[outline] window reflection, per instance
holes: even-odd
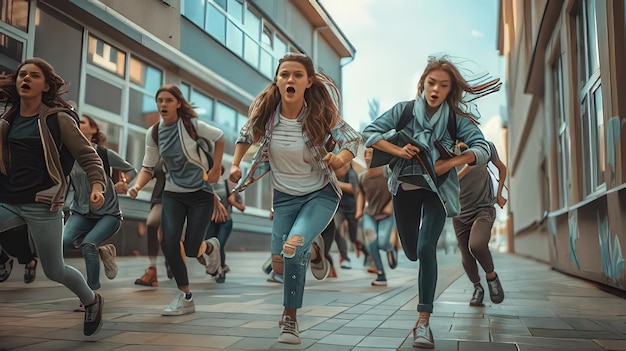
[[[86,78],[85,87],[85,102],[91,105],[101,108],[118,116],[121,116],[121,103],[122,91],[121,87],[115,86],[105,81],[88,74]]]
[[[26,32],[28,31],[29,7],[29,0],[0,0],[0,20],[11,25],[12,26]]]
[[[94,65],[104,69],[121,77],[125,77],[125,62],[126,54],[120,50],[97,38],[90,35],[88,41],[88,62]]]
[[[153,67],[134,57],[130,57],[130,71],[129,77],[131,82],[136,84],[140,86],[149,92],[156,92],[160,87],[163,80],[163,73],[159,70]]]
[[[21,63],[23,55],[24,45],[21,41],[19,41],[0,31],[0,74],[6,74],[10,73]]]
[[[190,95],[190,100],[189,100],[197,114],[199,119],[203,121],[208,122],[212,120],[213,114],[213,100],[207,96],[195,90],[193,90]]]
[[[159,120],[158,113],[155,101],[153,96],[142,92],[136,89],[131,88],[129,93],[128,118],[129,122],[135,125],[147,128]]]

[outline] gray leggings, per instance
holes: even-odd
[[[0,235],[4,235],[5,231],[26,224],[33,241],[45,274],[48,278],[64,285],[76,295],[84,305],[92,303],[95,298],[94,293],[88,286],[81,273],[73,267],[66,265],[63,258],[62,238],[63,226],[61,211],[50,211],[50,204],[34,203],[13,205],[1,203],[0,208]]]

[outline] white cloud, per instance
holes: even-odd
[[[471,31],[471,36],[479,38],[484,36],[484,33],[483,33],[479,31],[474,29],[474,30]]]

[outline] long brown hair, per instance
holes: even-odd
[[[177,113],[179,117],[184,116],[190,118],[197,118],[198,116],[196,112],[191,105],[185,98],[182,92],[178,86],[174,84],[167,84],[169,85],[164,85],[160,87],[157,91],[155,95],[155,102],[158,96],[161,92],[168,92],[172,94],[182,105],[177,109]]]
[[[101,146],[106,140],[106,135],[102,132],[100,130],[98,125],[95,121],[94,119],[89,116],[83,114],[82,118],[86,120],[90,127],[96,129],[96,134],[95,132],[92,136],[90,141]]]
[[[51,64],[39,57],[34,57],[25,60],[19,65],[13,73],[0,76],[0,99],[6,99],[7,104],[11,104],[11,108],[5,112],[5,117],[11,124],[15,116],[14,112],[19,109],[20,97],[17,91],[16,82],[17,76],[22,67],[27,64],[33,64],[40,68],[44,76],[46,84],[50,87],[48,91],[42,93],[42,103],[50,107],[64,107],[71,108],[73,107],[60,96],[69,90],[69,84],[59,75],[55,71]]]
[[[426,77],[434,70],[442,70],[446,72],[450,75],[452,81],[450,91],[446,99],[447,104],[456,114],[470,118],[475,121],[481,116],[478,114],[474,114],[470,112],[469,102],[475,99],[499,90],[501,85],[498,78],[486,78],[486,74],[479,77],[473,81],[481,80],[475,84],[471,84],[466,80],[457,67],[449,58],[445,55],[440,57],[429,56],[428,62],[418,82],[418,95],[424,91],[424,85]]]
[[[305,68],[308,78],[312,78],[312,85],[304,92],[304,98],[307,105],[307,115],[302,118],[302,125],[307,134],[314,145],[321,146],[324,142],[325,137],[329,134],[330,130],[337,122],[339,118],[339,90],[331,79],[320,72],[316,72],[311,58],[305,55],[297,53],[288,53],[280,59],[273,82],[266,87],[255,99],[250,106],[248,124],[252,134],[252,139],[254,143],[260,142],[265,134],[267,122],[273,115],[281,99],[280,93],[276,83],[276,77],[281,66],[285,62],[300,62]]]

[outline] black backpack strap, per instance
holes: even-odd
[[[158,128],[160,121],[158,121],[154,124],[153,125],[151,131],[151,136],[158,148]]]
[[[403,110],[397,125],[396,127],[396,131],[399,131],[398,132],[406,127],[413,116],[413,109],[415,101],[416,100],[411,100],[409,101],[408,101]]]
[[[456,114],[452,108],[449,108],[449,115],[447,125],[447,130],[454,143],[455,145],[457,140],[457,135]]]
[[[101,159],[103,163],[103,167],[106,173],[111,177],[111,169],[108,156],[108,152],[106,148],[98,145],[96,145],[96,151],[98,155]]]

